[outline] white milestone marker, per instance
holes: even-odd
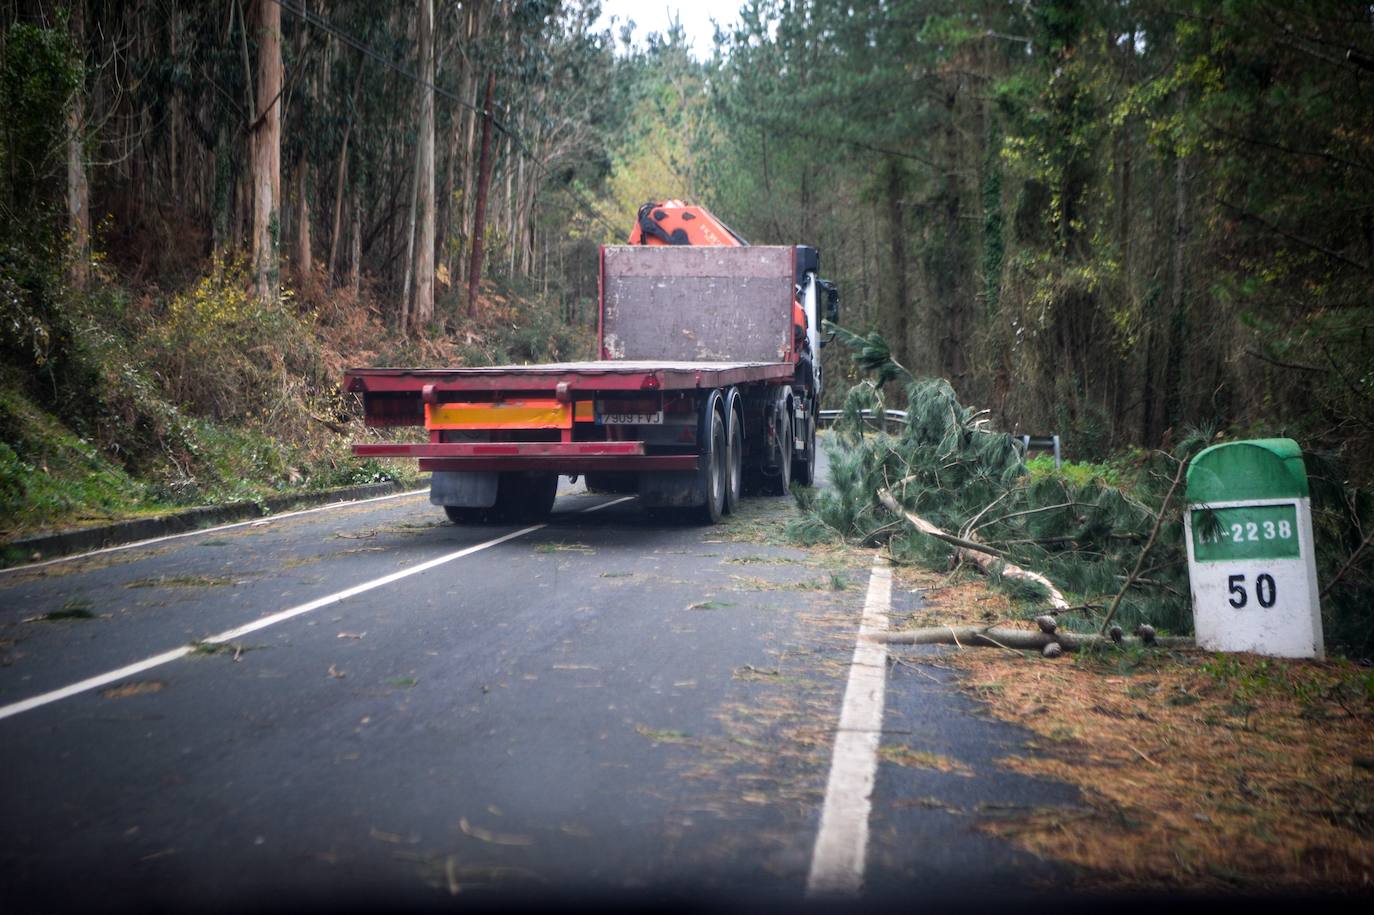
[[[1324,658],[1324,651],[1308,484],[1299,446],[1288,438],[1227,443],[1207,448],[1194,458],[1188,472],[1185,529],[1197,646],[1223,652],[1250,652],[1279,657]]]

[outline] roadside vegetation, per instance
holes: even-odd
[[[1013,437],[992,427],[989,413],[962,405],[947,381],[915,378],[894,360],[880,335],[864,338],[834,327],[868,380],[850,389],[830,447],[830,488],[801,496],[808,516],[793,526],[793,534],[806,542],[839,537],[885,546],[894,561],[942,569],[964,564],[979,568],[1012,600],[1019,618],[1029,621],[1047,612],[1068,630],[1105,632],[1112,623],[1129,632],[1145,623],[1161,634],[1191,634],[1192,619],[1182,518],[1186,463],[1202,448],[1243,434],[1202,429],[1183,435],[1171,451],[1130,449],[1099,463],[1068,463],[1059,468],[1046,456],[1027,461]],[[1339,462],[1328,455],[1307,455],[1327,644],[1332,651],[1367,658],[1374,647],[1374,562],[1364,528],[1374,508],[1374,493],[1351,484]],[[869,418],[888,408],[888,388],[903,396],[907,419],[881,432]],[[932,526],[920,530],[913,518]]]

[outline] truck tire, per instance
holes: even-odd
[[[728,484],[726,425],[720,412],[712,408],[709,423],[709,453],[704,454],[699,471],[702,491],[705,498],[703,505],[696,510],[697,520],[704,524],[716,524],[720,522],[725,509]]]
[[[785,496],[790,494],[793,441],[793,420],[791,410],[779,409],[780,420],[776,429],[773,458],[777,465],[776,471],[764,477],[763,484],[765,495]]]
[[[493,509],[484,507],[480,508],[453,506],[444,506],[444,511],[450,522],[459,525],[471,525],[485,523]]]
[[[492,510],[493,517],[502,521],[525,522],[541,521],[547,519],[551,512],[556,496],[559,475],[551,472],[502,472],[500,478],[497,500]]]
[[[741,497],[743,482],[743,426],[738,405],[738,397],[732,397],[727,405],[725,470],[726,474],[725,513],[732,514],[737,510]]]
[[[800,485],[809,486],[814,485],[816,457],[816,423],[814,407],[814,403],[808,403],[808,415],[806,435],[806,448],[802,456],[794,456],[792,463],[792,479]]]

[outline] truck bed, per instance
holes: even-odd
[[[660,389],[664,391],[719,387],[755,381],[783,381],[793,376],[794,366],[786,362],[714,362],[599,360],[575,362],[456,368],[353,368],[346,372],[346,391],[358,393],[414,393],[418,397],[426,386],[433,385],[433,392],[482,391],[552,391],[564,383],[572,390],[595,391]]]

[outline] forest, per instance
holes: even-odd
[[[0,24],[0,522],[6,532],[169,505],[249,498],[292,487],[336,485],[392,472],[345,457],[356,418],[337,386],[346,364],[457,364],[588,357],[596,327],[596,246],[624,241],[641,203],[677,197],[704,204],[753,243],[816,245],[843,298],[842,326],[862,336],[877,332],[912,375],[942,378],[1006,432],[1060,433],[1070,458],[1094,462],[1131,448],[1165,448],[1200,428],[1246,437],[1289,435],[1330,460],[1342,482],[1369,483],[1374,446],[1374,6],[1347,0],[749,0],[707,51],[691,49],[679,27],[641,42],[602,26],[596,0],[222,0],[3,0]],[[835,407],[859,372],[842,346],[825,350]]]

